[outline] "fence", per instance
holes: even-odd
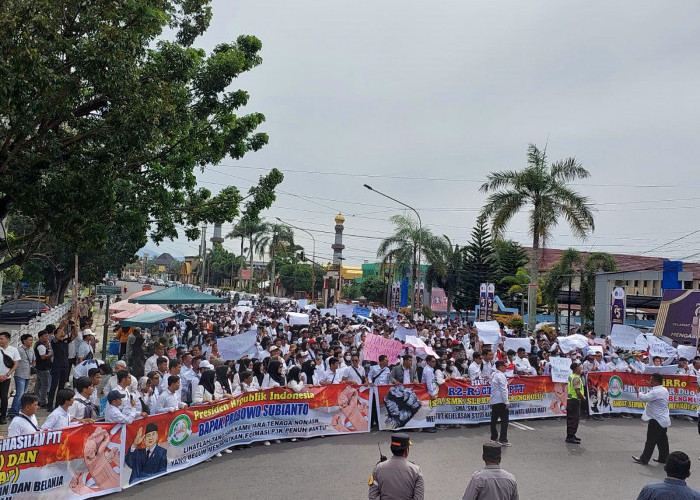
[[[28,324],[19,326],[19,328],[11,331],[11,345],[18,347],[20,343],[20,337],[24,334],[28,333],[33,335],[36,338],[37,333],[45,328],[48,324],[57,324],[67,315],[71,312],[74,304],[73,302],[65,302],[55,307],[48,312],[40,315],[30,321]]]

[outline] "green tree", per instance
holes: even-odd
[[[490,232],[487,226],[487,217],[483,214],[477,217],[476,223],[471,232],[471,239],[464,249],[464,259],[463,270],[460,276],[459,291],[453,305],[459,310],[469,310],[477,304],[479,299],[479,284],[493,281],[495,264],[493,244]]]
[[[444,290],[447,302],[447,310],[446,312],[448,319],[452,308],[452,301],[459,288],[461,276],[464,271],[464,254],[458,245],[453,245],[449,238],[445,234],[440,238],[435,238],[433,246],[429,248],[426,257],[430,265],[426,275],[426,284],[429,289],[433,283]]]
[[[289,296],[296,291],[304,291],[311,294],[311,286],[312,278],[311,265],[305,264],[285,264],[280,267],[279,272],[280,284],[286,291]],[[315,286],[315,296],[319,295],[323,288],[323,279],[316,279]],[[316,276],[322,276],[324,271],[320,266],[316,266],[315,271]]]
[[[559,260],[548,272],[542,290],[543,301],[554,311],[555,320],[555,324],[558,330],[559,324],[559,316],[558,297],[562,289],[569,286],[572,282],[575,274],[581,269],[582,263],[582,257],[579,251],[569,248],[563,252]]]
[[[493,243],[495,254],[495,267],[494,271],[496,286],[496,293],[504,297],[507,295],[508,287],[504,287],[500,285],[500,280],[507,276],[514,276],[520,268],[524,267],[528,263],[529,259],[526,251],[516,242],[512,240],[508,240],[496,239]]]
[[[597,272],[613,272],[617,271],[617,266],[614,258],[611,254],[603,252],[594,252],[589,254],[584,263],[582,271],[580,290],[581,311],[582,325],[586,322],[592,322],[594,318],[595,292],[595,277]]]
[[[360,289],[364,297],[370,302],[381,302],[384,298],[386,289],[386,285],[381,277],[377,275],[373,275],[364,279],[360,285]]]
[[[420,224],[410,217],[402,215],[394,215],[389,219],[394,225],[394,233],[380,243],[377,252],[377,257],[382,259],[382,263],[386,266],[391,259],[399,276],[403,275],[409,269],[411,273],[411,281],[408,288],[412,291],[417,279],[418,254],[419,242],[423,254],[429,251],[434,241],[434,237],[428,228],[420,228]]]
[[[342,288],[342,294],[344,299],[355,300],[359,298],[362,294],[361,287],[357,283],[353,283]]]
[[[261,238],[261,244],[267,251],[270,257],[270,276],[269,291],[270,295],[274,295],[274,285],[276,277],[276,268],[277,260],[276,256],[280,253],[284,254],[287,248],[294,247],[294,234],[292,229],[288,225],[273,223],[268,223],[265,232]]]
[[[155,243],[178,236],[178,226],[190,240],[198,237],[200,223],[231,222],[238,214],[244,196],[233,186],[224,187],[215,197],[209,190],[197,187],[195,170],[228,158],[238,159],[268,143],[266,134],[255,131],[265,118],[259,113],[241,114],[249,99],[248,92],[231,88],[235,78],[260,64],[261,41],[252,36],[239,36],[236,41],[217,45],[209,55],[192,44],[208,28],[211,17],[210,0],[153,0],[66,2],[8,0],[0,3],[0,170],[0,218],[23,216],[23,231],[0,242],[0,269],[27,261],[49,235],[60,238],[69,252],[92,253],[106,245],[117,223],[130,229],[132,241],[149,233]],[[246,211],[251,218],[274,201],[274,189],[282,180],[282,174],[274,169],[249,191]],[[173,39],[162,39],[164,28]]]
[[[513,217],[526,207],[530,209],[528,218],[530,235],[532,239],[532,249],[530,278],[532,286],[538,284],[538,269],[539,247],[545,247],[552,231],[562,217],[566,221],[575,236],[584,239],[594,230],[594,217],[588,198],[579,194],[569,186],[572,181],[589,177],[589,172],[573,157],[555,162],[547,166],[546,150],[541,150],[531,143],[528,148],[526,167],[519,171],[503,171],[491,173],[487,176],[487,181],[481,187],[479,191],[490,194],[481,212],[490,218],[494,235],[500,237]],[[536,313],[535,286],[528,288],[528,328],[533,331],[536,322]]]

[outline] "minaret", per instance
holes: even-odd
[[[209,240],[213,243],[219,243],[219,244],[223,243],[224,239],[221,235],[222,228],[222,224],[220,223],[215,223],[214,228],[213,237]]]
[[[333,250],[333,264],[337,266],[341,265],[342,261],[342,251],[345,247],[342,243],[342,235],[344,228],[343,224],[345,220],[344,216],[340,212],[335,218],[335,239],[334,244],[330,246]]]

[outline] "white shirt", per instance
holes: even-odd
[[[167,390],[159,396],[154,408],[154,414],[166,413],[172,411],[185,407],[186,405],[179,400],[177,393],[173,393]]]
[[[358,384],[362,384],[365,376],[365,369],[361,365],[357,367],[350,365],[344,369],[343,376],[349,380]],[[355,370],[361,375],[359,377]]]
[[[75,395],[73,404],[68,408],[68,412],[69,416],[75,419],[80,419],[85,418],[86,407],[85,402],[89,405],[93,404],[77,392]],[[93,418],[97,418],[97,411],[93,408]]]
[[[390,375],[391,371],[389,366],[382,368],[378,365],[374,365],[370,368],[368,378],[368,382],[372,383],[376,385],[386,385],[390,384]]]
[[[146,375],[152,371],[157,371],[157,359],[160,357],[155,354],[154,354],[146,360],[144,367],[144,374],[147,374]]]
[[[90,369],[99,367],[99,362],[95,359],[89,359],[91,360],[86,360],[82,362],[75,367],[73,371],[73,379],[76,380],[82,377],[87,377]]]
[[[202,404],[204,399],[219,400],[223,398],[223,392],[222,387],[219,381],[215,381],[215,394],[213,395],[208,392],[201,384],[198,384],[195,390],[193,397],[193,404]]]
[[[332,370],[323,371],[319,378],[319,383],[332,383],[330,384],[339,383],[342,381],[342,373],[340,368],[337,368],[335,372],[330,371]]]
[[[431,396],[436,396],[438,391],[437,383],[436,385],[435,381],[434,370],[431,366],[427,365],[423,368],[422,377],[422,382],[426,384],[428,392]]]
[[[508,403],[508,382],[504,373],[497,369],[492,375],[490,380],[491,388],[490,404]]]
[[[669,393],[667,389],[661,385],[651,388],[648,392],[638,394],[638,399],[647,403],[642,418],[643,421],[655,420],[663,427],[669,427],[671,424],[669,412]]]
[[[34,415],[22,417],[23,414],[20,411],[20,415],[14,417],[11,422],[9,426],[8,433],[8,437],[35,433],[39,427],[36,416]],[[25,418],[29,418],[35,427],[33,427]]]
[[[7,346],[9,347],[0,350],[2,352],[6,355],[10,357],[13,361],[18,362],[21,360],[21,357],[18,350],[13,346]],[[11,369],[6,367],[2,359],[0,359],[0,375],[6,375]]]
[[[514,361],[515,367],[515,371],[520,374],[531,375],[536,375],[536,369],[531,366],[527,357],[523,358],[516,356]]]
[[[476,362],[472,362],[469,366],[468,371],[469,378],[473,381],[482,378],[482,372],[483,360],[481,364],[477,364]]]
[[[48,416],[46,420],[41,427],[42,430],[60,429],[71,426],[70,420],[71,418],[65,409],[59,406]]]
[[[128,408],[124,410],[109,403],[105,408],[105,422],[116,423],[129,424],[133,422],[135,418],[136,414],[132,408]]]
[[[480,378],[488,378],[496,371],[495,368],[495,362],[493,361],[490,362],[484,361],[482,363],[482,370],[481,368],[482,377]]]

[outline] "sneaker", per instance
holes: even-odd
[[[263,444],[265,446],[269,446],[271,445],[270,441],[264,441]]]
[[[490,440],[491,443],[500,445],[501,443],[497,440],[491,439],[493,440]]]
[[[218,458],[222,457],[222,453],[221,452],[217,452],[215,456]]]
[[[281,440],[277,439],[276,439],[272,441],[276,444],[280,444],[281,442]]]
[[[643,465],[648,465],[648,462],[643,462],[640,458],[636,456],[632,456],[633,461],[636,463]]]
[[[510,447],[513,445],[509,442],[505,441],[506,442],[500,441],[499,440],[499,444],[504,447]]]
[[[580,444],[580,441],[578,441],[575,439],[570,437],[565,439],[565,442],[571,444]]]
[[[291,442],[297,442],[298,440],[297,438],[293,438],[292,437]]]
[[[230,448],[226,448],[228,449],[223,450],[224,453],[229,454],[233,453],[233,452]]]
[[[623,413],[621,414],[622,418],[627,419],[631,419],[632,417],[631,415],[626,413]]]

